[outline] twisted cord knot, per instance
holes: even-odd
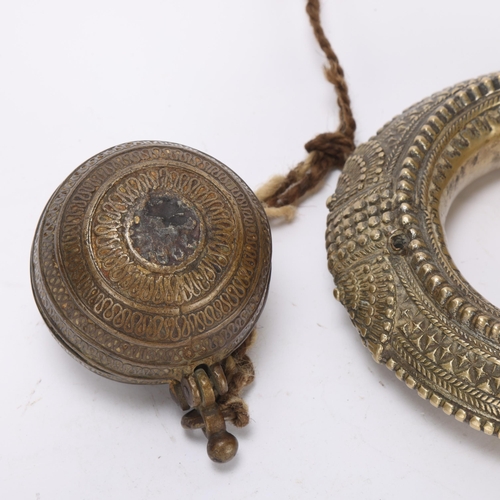
[[[275,176],[257,191],[257,197],[262,202],[269,217],[282,218],[286,220],[292,220],[295,214],[296,204],[301,198],[310,193],[319,185],[329,171],[335,168],[342,168],[345,162],[354,149],[354,137],[356,126],[352,113],[347,85],[342,67],[325,34],[321,24],[319,0],[307,0],[306,9],[315,37],[326,57],[325,77],[335,88],[339,110],[339,126],[337,131],[320,134],[305,144],[305,149],[309,154],[305,161],[300,163],[285,176]]]
[[[328,132],[317,135],[316,137],[306,143],[304,147],[308,153],[316,152],[320,152],[332,157],[332,159],[344,162],[354,149],[355,147],[353,137],[350,137],[339,131]]]

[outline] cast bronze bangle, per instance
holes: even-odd
[[[448,209],[455,195],[470,182],[488,172],[500,167],[500,73],[488,76],[456,85],[416,104],[385,126],[368,142],[359,146],[348,160],[340,177],[335,194],[327,201],[330,211],[326,236],[329,268],[336,282],[335,296],[346,308],[363,341],[377,362],[383,363],[420,396],[456,419],[488,434],[500,435],[500,311],[477,293],[459,272],[447,249],[443,226]]]

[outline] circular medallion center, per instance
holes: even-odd
[[[130,228],[130,239],[135,251],[143,258],[153,264],[170,266],[180,264],[193,254],[198,246],[201,238],[200,221],[196,212],[183,201],[174,195],[166,194],[152,194],[141,209],[135,210]]]
[[[134,309],[139,303],[160,313],[178,314],[180,306],[199,307],[212,299],[215,293],[223,289],[233,275],[235,263],[241,258],[241,248],[238,244],[238,233],[241,229],[237,206],[225,192],[220,190],[210,177],[192,167],[172,162],[167,166],[142,164],[106,185],[96,202],[90,226],[88,264],[97,271],[96,277],[106,283],[109,294],[118,294]]]

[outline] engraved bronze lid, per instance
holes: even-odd
[[[127,143],[107,150],[95,156],[76,169],[53,194],[40,219],[32,248],[32,284],[35,298],[42,315],[56,338],[70,354],[94,372],[121,382],[144,384],[170,383],[184,409],[198,406],[188,391],[194,372],[203,366],[212,381],[221,376],[219,363],[241,345],[252,330],[265,302],[270,277],[271,241],[267,218],[255,195],[234,172],[216,160],[196,150],[175,144],[153,141]],[[215,382],[215,393],[225,391]],[[178,391],[182,380],[187,389]]]

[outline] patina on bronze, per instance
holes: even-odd
[[[377,362],[383,363],[419,395],[458,420],[468,422],[472,428],[500,436],[500,311],[475,291],[459,272],[447,249],[443,228],[444,220],[453,197],[466,185],[483,174],[500,167],[500,73],[455,85],[413,106],[381,129],[376,136],[356,149],[345,165],[335,193],[328,201],[329,212],[327,233],[328,263],[337,285],[335,295],[347,309],[364,342]]]
[[[229,389],[221,362],[243,343],[252,330],[265,303],[270,276],[271,240],[267,217],[253,193],[236,174],[215,159],[188,147],[162,142],[134,142],[114,147],[95,156],[76,169],[55,192],[42,214],[33,243],[31,272],[34,295],[42,315],[56,338],[70,354],[92,371],[117,381],[138,384],[170,384],[172,395],[184,410],[195,408],[183,424],[202,428],[209,439],[208,450],[212,460],[223,462],[233,457],[237,449],[237,440],[226,431],[224,418],[216,399]]]

